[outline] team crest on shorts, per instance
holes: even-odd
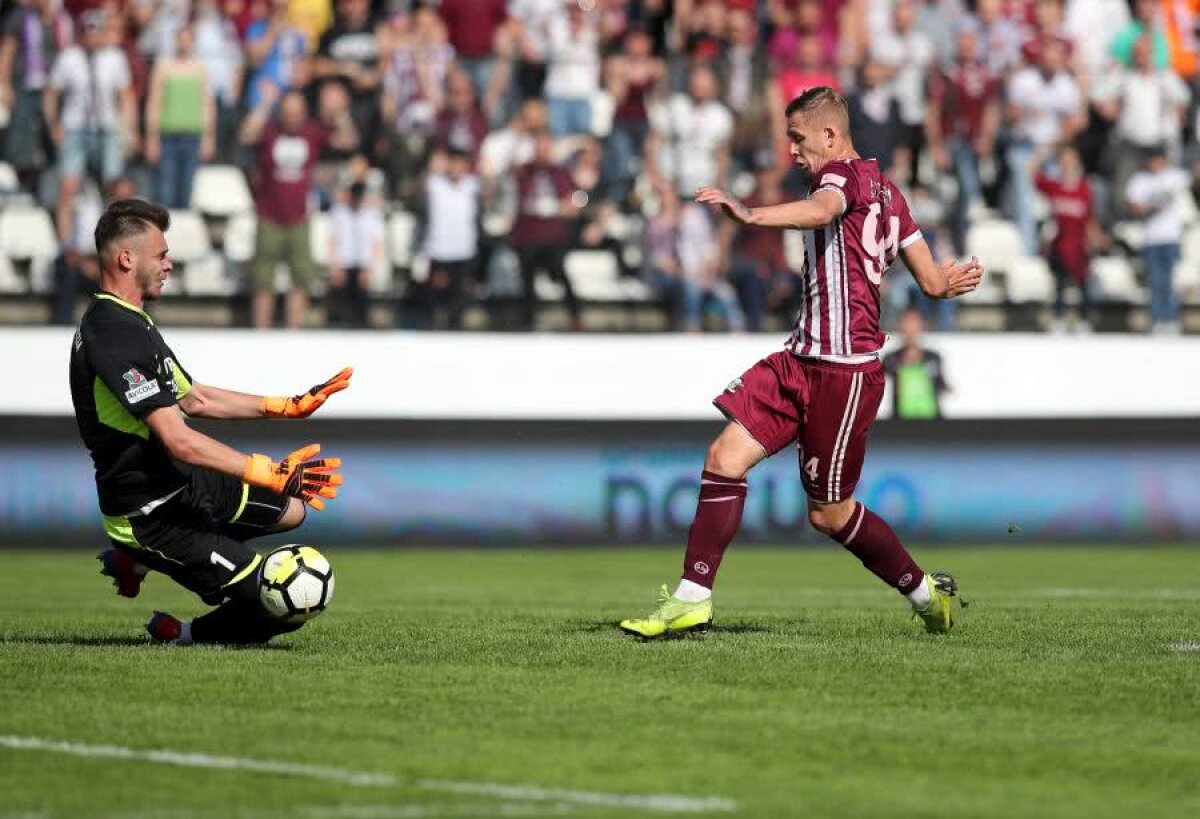
[[[743,378],[739,377],[729,383],[725,389],[725,392],[731,393],[744,386]]]

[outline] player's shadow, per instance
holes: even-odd
[[[770,633],[771,629],[764,625],[752,623],[736,622],[718,625],[712,625],[704,632],[693,633],[685,636],[689,638],[698,638],[708,634],[761,634]],[[605,620],[603,621],[578,621],[571,624],[570,630],[579,633],[621,633],[616,621]]]
[[[63,635],[0,635],[0,645],[20,646],[27,645],[69,646],[91,648],[138,647],[153,649],[165,647],[152,642],[148,638],[132,636],[112,636],[108,637]],[[295,648],[289,644],[217,644],[209,647],[236,651],[291,651]]]

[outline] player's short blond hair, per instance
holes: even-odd
[[[849,137],[849,115],[848,104],[844,96],[836,90],[827,86],[818,86],[809,89],[791,101],[786,108],[786,116],[790,119],[795,113],[801,113],[807,120],[829,125]]]

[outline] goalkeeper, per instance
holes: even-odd
[[[348,368],[304,394],[289,398],[265,397],[234,392],[193,382],[143,307],[160,296],[173,267],[164,235],[170,218],[165,208],[140,200],[122,200],[111,204],[94,230],[102,287],[82,318],[71,349],[70,384],[79,432],[93,459],[104,528],[113,547],[101,552],[102,574],[112,576],[120,596],[135,597],[149,569],[166,574],[216,608],[188,623],[157,611],[146,626],[155,641],[184,643],[259,643],[299,626],[268,618],[259,601],[261,557],[246,544],[247,539],[297,528],[305,519],[307,506],[320,510],[342,482],[339,459],[320,457],[320,445],[310,444],[276,461],[263,454],[243,454],[188,426],[187,419],[306,418],[335,393],[348,387],[352,371]]]

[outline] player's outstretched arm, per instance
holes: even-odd
[[[323,405],[330,396],[347,388],[354,372],[352,367],[345,367],[326,381],[311,387],[308,391],[292,397],[263,397],[261,407],[261,413],[264,417],[277,419],[282,418],[290,419],[307,418]]]
[[[964,262],[949,260],[939,264],[935,262],[927,243],[922,239],[900,250],[900,255],[924,294],[931,298],[954,298],[974,291],[980,283],[985,269],[976,257]]]
[[[700,203],[720,205],[727,216],[740,224],[774,228],[813,229],[830,224],[844,212],[845,202],[841,196],[829,190],[819,190],[807,199],[775,205],[750,208],[727,191],[714,187],[702,187],[696,193],[695,200]]]
[[[228,420],[249,420],[263,417],[262,408],[263,396],[256,395],[228,390],[208,385],[193,383],[189,392],[178,402],[180,407],[188,417]]]
[[[324,499],[335,498],[344,478],[336,471],[342,466],[339,458],[317,458],[320,448],[319,444],[312,444],[290,454],[278,462],[273,462],[267,455],[259,454],[246,455],[188,426],[184,415],[177,405],[151,410],[144,419],[152,434],[159,440],[174,459],[195,467],[211,469],[281,494],[296,497],[318,510],[324,508]]]
[[[188,416],[227,420],[247,420],[261,418],[306,418],[322,406],[329,396],[348,387],[353,372],[353,368],[347,367],[326,381],[310,388],[307,392],[291,397],[263,396],[233,391],[207,385],[193,384],[190,392],[178,403]]]

